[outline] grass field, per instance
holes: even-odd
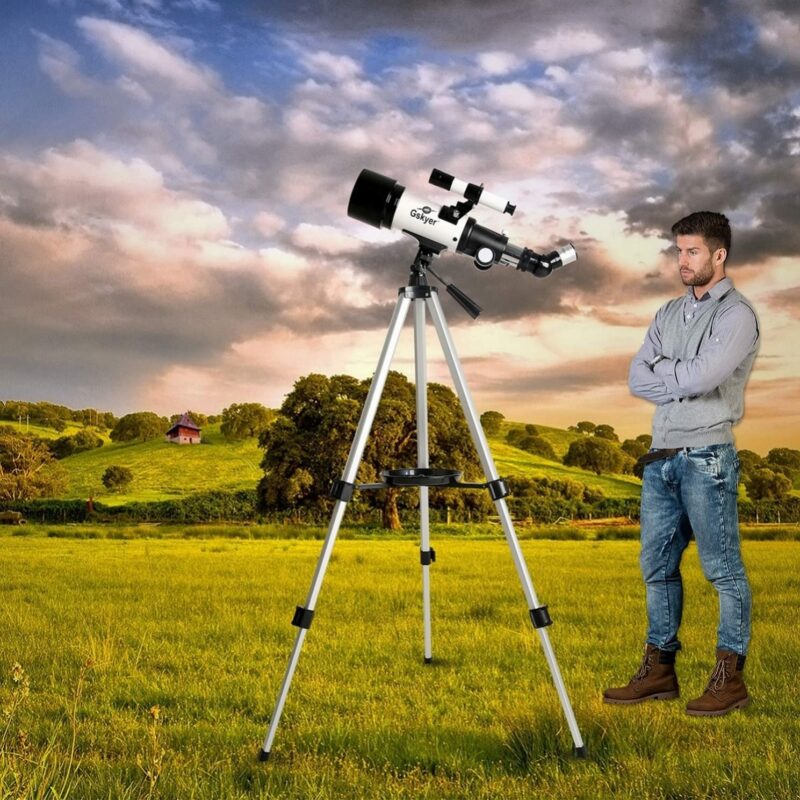
[[[359,798],[796,798],[799,794],[800,701],[795,671],[800,655],[796,631],[799,543],[747,541],[744,552],[754,592],[754,641],[746,672],[753,704],[722,719],[688,718],[682,702],[702,691],[712,664],[717,600],[700,573],[693,545],[686,556],[687,603],[679,668],[683,700],[628,707],[605,706],[599,699],[604,685],[628,679],[640,657],[644,612],[635,541],[522,542],[537,591],[555,621],[550,634],[591,757],[586,762],[571,759],[571,741],[504,541],[434,537],[438,557],[432,573],[435,664],[423,667],[418,543],[415,538],[338,541],[269,762],[261,765],[256,757],[293,641],[292,612],[305,598],[321,545],[303,540],[176,539],[84,540],[0,534],[0,785],[2,798]]]
[[[61,462],[69,475],[69,488],[66,496],[70,498],[86,498],[91,494],[103,503],[115,505],[131,502],[149,502],[185,496],[193,493],[218,489],[227,491],[254,488],[263,474],[259,467],[262,455],[255,439],[240,441],[226,441],[215,424],[203,428],[203,444],[199,446],[178,446],[160,440],[119,444],[110,442],[101,448],[71,456]],[[631,476],[598,475],[538,457],[506,444],[505,431],[497,437],[490,438],[490,443],[500,474],[572,479],[601,490],[607,497],[629,497],[638,495],[639,482]],[[106,491],[101,482],[103,471],[112,464],[128,467],[134,475],[131,485],[122,493]],[[564,451],[575,434],[543,427],[542,432],[559,452]]]
[[[54,428],[31,422],[24,422],[20,423],[16,421],[6,420],[0,420],[0,427],[4,426],[8,426],[21,433],[28,434],[45,439],[55,439],[60,437],[73,435],[83,429],[84,425],[77,423],[67,423],[63,431],[58,431]],[[107,441],[109,436],[97,433]]]
[[[500,439],[490,439],[490,446],[499,474],[504,475],[521,475],[527,477],[546,477],[552,479],[567,479],[580,482],[591,488],[600,489],[606,497],[619,498],[638,496],[641,486],[640,481],[631,475],[598,475],[593,472],[565,465],[533,455],[511,445]]]
[[[69,474],[69,489],[66,497],[85,498],[91,493],[104,503],[111,505],[133,502],[148,502],[180,497],[203,491],[218,490],[229,491],[254,488],[263,474],[259,467],[262,454],[255,439],[236,441],[226,441],[215,424],[203,428],[203,444],[194,446],[180,446],[161,440],[127,443],[109,443],[100,448],[71,456],[61,462]],[[109,492],[103,487],[101,479],[106,468],[113,464],[129,467],[133,474],[133,481],[124,493]]]

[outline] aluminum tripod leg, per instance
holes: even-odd
[[[338,499],[335,503],[328,530],[304,608],[298,607],[293,623],[299,628],[260,755],[260,760],[264,761],[268,759],[277,728],[304,640],[310,624],[324,577],[347,503],[345,499]],[[401,294],[397,302],[387,335],[352,444],[341,482],[345,484],[354,484],[368,435],[371,429],[388,373],[411,302],[409,298]]]
[[[429,465],[426,361],[426,319],[424,298],[414,299],[414,326],[417,445],[417,466],[426,469]],[[429,512],[429,487],[419,486],[419,510],[421,537],[420,547],[422,568],[424,649],[424,663],[432,663],[431,603],[430,586],[430,565],[433,559],[433,552],[430,547]]]
[[[520,581],[539,636],[544,652],[574,743],[576,755],[585,756],[586,751],[546,628],[537,624],[535,618],[539,605],[536,595],[512,522],[505,499],[500,497],[495,503]],[[437,295],[433,293],[426,301],[468,425],[487,481],[496,481],[498,476],[492,456],[464,377],[450,333]]]

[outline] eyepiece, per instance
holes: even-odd
[[[553,267],[563,266],[575,262],[577,259],[577,252],[572,244],[567,244],[567,245],[557,248],[549,258]]]
[[[351,217],[376,228],[391,227],[398,200],[406,189],[394,180],[368,169],[363,169],[353,187],[348,205],[347,214]]]

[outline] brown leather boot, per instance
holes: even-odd
[[[722,650],[717,650],[717,662],[705,691],[701,696],[688,703],[686,710],[689,715],[702,716],[721,716],[736,708],[742,708],[749,704],[749,697],[743,678],[744,657],[733,652]]]
[[[615,704],[634,704],[648,700],[677,698],[679,694],[678,682],[674,667],[675,652],[662,651],[653,645],[647,644],[641,666],[627,686],[606,689],[604,693],[604,702]]]

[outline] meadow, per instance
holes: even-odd
[[[745,541],[744,552],[754,592],[754,644],[745,670],[753,702],[749,708],[720,719],[687,718],[683,703],[703,690],[713,663],[716,598],[700,572],[693,544],[685,557],[686,600],[679,667],[682,700],[625,707],[603,705],[602,688],[629,678],[641,657],[644,612],[635,541],[522,541],[540,602],[547,603],[555,623],[549,631],[590,757],[584,761],[572,759],[572,743],[504,541],[434,535],[437,560],[432,569],[434,664],[423,666],[419,556],[416,536],[358,538],[358,532],[341,531],[269,762],[256,759],[295,635],[290,622],[295,606],[304,602],[321,543],[281,538],[87,538],[55,536],[31,526],[0,534],[0,793],[2,798],[409,798],[794,798],[799,796],[800,699],[794,669],[800,658],[796,628],[800,545],[795,541]]]
[[[69,485],[65,497],[85,499],[90,495],[108,505],[166,500],[210,490],[231,491],[254,488],[263,474],[259,466],[263,453],[255,439],[232,441],[224,439],[218,423],[203,428],[203,443],[198,446],[178,446],[159,440],[144,442],[116,443],[108,441],[103,447],[71,456],[60,462],[67,472]],[[574,480],[600,490],[608,497],[635,497],[639,490],[640,482],[631,475],[599,475],[533,455],[506,443],[505,434],[512,423],[504,423],[501,434],[489,438],[499,473]],[[103,471],[112,464],[124,466],[133,472],[133,482],[123,491],[108,491],[102,484]],[[539,426],[542,435],[550,441],[559,457],[563,457],[571,441],[580,435],[558,429]],[[37,429],[37,436],[50,429],[43,429]]]
[[[108,505],[166,500],[211,490],[230,491],[254,488],[263,474],[259,466],[263,454],[254,438],[230,442],[221,435],[219,423],[203,428],[203,444],[193,446],[177,446],[161,439],[144,442],[106,443],[103,447],[71,456],[60,462],[68,472],[69,484],[65,498],[86,498],[91,495]],[[129,467],[133,474],[133,481],[124,492],[113,492],[106,490],[102,483],[102,476],[106,468],[113,464]]]

